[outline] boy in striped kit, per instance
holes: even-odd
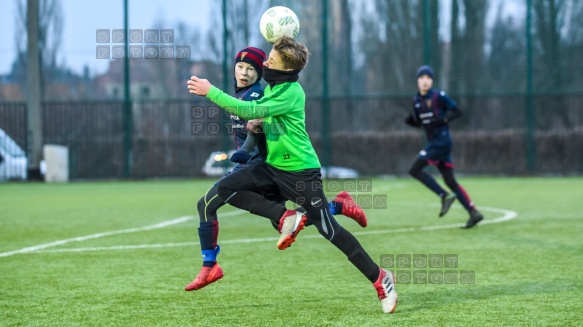
[[[406,119],[407,124],[416,127],[423,127],[427,136],[428,144],[419,154],[408,172],[441,198],[442,204],[439,217],[445,215],[456,197],[468,212],[470,216],[464,228],[472,228],[482,220],[483,216],[476,208],[463,187],[458,184],[454,176],[454,165],[451,157],[452,143],[448,123],[460,117],[462,113],[455,102],[442,91],[433,90],[433,69],[428,66],[421,66],[417,72],[418,93],[413,98],[413,111]],[[422,170],[428,165],[436,165],[440,172],[446,184],[454,194],[449,193],[438,184],[433,177]]]

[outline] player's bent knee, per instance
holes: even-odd
[[[197,203],[197,209],[199,213],[200,213],[204,212],[206,204],[205,203],[205,199],[204,197],[205,196],[201,197]]]
[[[237,190],[234,190],[232,186],[228,183],[223,183],[223,181],[219,181],[218,185],[217,186],[217,193],[221,198],[226,200],[230,198],[230,196]]]

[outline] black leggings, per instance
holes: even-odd
[[[217,220],[217,210],[225,204],[222,198],[218,196],[217,188],[218,183],[215,183],[205,194],[204,196],[200,198],[197,204],[197,208],[199,216],[201,222],[209,222]]]
[[[221,180],[218,185],[218,194],[225,202],[254,214],[269,218],[274,223],[278,223],[287,209],[281,202],[269,200],[279,195],[303,207],[309,220],[326,239],[332,240],[342,228],[331,213],[323,191],[319,169],[310,169],[299,172],[289,172],[280,170],[263,163],[232,173]]]
[[[280,195],[284,198],[300,205],[304,208],[309,221],[318,229],[319,233],[327,239],[347,256],[348,260],[365,276],[373,283],[379,276],[379,267],[372,259],[355,237],[348,231],[338,224],[331,212],[322,188],[320,169],[309,169],[298,172],[289,172],[280,170],[263,163],[250,168],[240,170],[229,175],[220,181],[218,187],[219,196],[223,198],[225,202],[244,210],[269,218],[273,224],[278,223],[287,208],[279,202],[269,200],[266,196],[275,196]]]
[[[427,178],[431,178],[431,176],[422,171],[428,164],[427,160],[417,158],[409,170],[409,174],[422,182]],[[453,168],[446,167],[444,163],[440,161],[437,166],[447,186],[452,190],[457,190],[458,184],[454,176]]]

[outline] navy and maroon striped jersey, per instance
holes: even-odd
[[[413,119],[424,128],[429,142],[444,138],[450,138],[448,124],[443,122],[439,123],[434,123],[435,120],[441,118],[441,120],[445,119],[449,111],[457,109],[457,103],[448,97],[445,92],[431,89],[423,96],[418,92],[413,98]]]

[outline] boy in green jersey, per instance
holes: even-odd
[[[366,277],[372,282],[385,313],[393,313],[397,304],[397,296],[394,286],[394,274],[381,268],[375,263],[355,237],[338,223],[330,212],[327,200],[322,189],[320,163],[305,128],[305,93],[298,82],[299,73],[307,63],[309,55],[308,49],[302,44],[288,37],[284,37],[276,41],[265,64],[263,77],[268,84],[262,99],[248,102],[238,100],[226,94],[205,80],[194,76],[187,82],[190,93],[206,97],[227,111],[245,119],[263,118],[263,128],[267,143],[268,152],[266,161],[228,175],[219,182],[218,189],[219,196],[227,203],[255,214],[266,217],[278,223],[281,236],[277,243],[279,249],[283,250],[291,245],[308,220],[317,228],[320,233],[346,255],[351,263]],[[283,204],[267,199],[274,194],[278,194],[289,200],[302,206],[306,210],[305,214],[292,210],[287,210]]]
[[[197,204],[197,208],[200,220],[198,232],[202,257],[202,267],[195,279],[185,287],[185,291],[193,291],[201,289],[214,282],[221,279],[224,275],[222,268],[217,263],[217,257],[220,251],[218,240],[220,227],[217,212],[219,208],[225,205],[225,201],[218,196],[218,181],[200,198]],[[266,55],[260,48],[246,47],[237,53],[234,64],[235,88],[235,97],[241,100],[248,101],[261,99],[263,93],[263,88],[259,83],[263,73],[263,64],[266,59]],[[267,151],[264,133],[246,133],[257,127],[262,128],[258,120],[244,121],[233,115],[231,123],[238,151],[230,159],[239,164],[233,168],[233,172],[260,162],[264,162],[267,156]],[[367,220],[364,211],[358,206],[347,192],[340,192],[333,201],[328,204],[332,214],[341,214],[353,219],[363,227],[367,226]],[[273,201],[286,201],[278,195]],[[271,221],[274,227],[278,230],[279,223],[275,224]],[[243,127],[248,124],[247,130]]]

